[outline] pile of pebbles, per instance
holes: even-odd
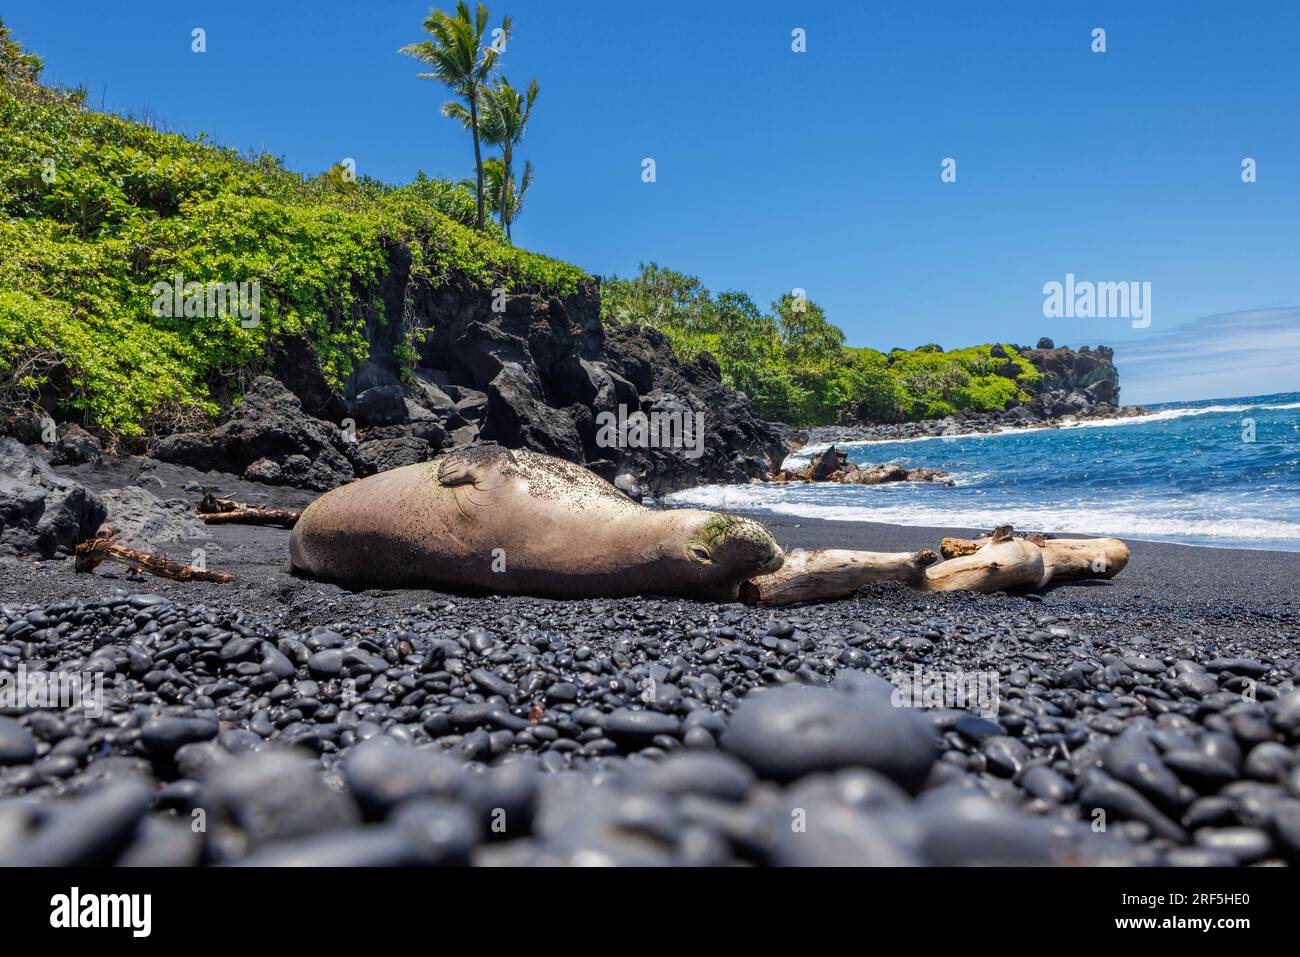
[[[1192,622],[1165,635],[1118,632],[1088,613],[1062,612],[1009,596],[928,596],[881,585],[850,601],[771,613],[738,606],[663,600],[557,602],[523,598],[453,598],[394,617],[293,630],[247,612],[177,604],[159,595],[126,593],[44,606],[0,605],[0,864],[88,865],[543,865],[939,865],[1006,864],[1250,865],[1300,863],[1300,664],[1294,656],[1294,622],[1219,641]],[[26,672],[103,675],[102,708],[31,709],[2,695],[20,665]],[[899,678],[987,675],[998,697],[991,709],[913,706],[894,691]]]

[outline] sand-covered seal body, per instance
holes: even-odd
[[[767,530],[752,520],[700,510],[659,510],[641,506],[586,469],[566,461],[523,450],[481,445],[460,449],[431,461],[383,472],[333,490],[307,507],[290,536],[291,565],[301,573],[355,587],[426,587],[559,597],[613,597],[641,594],[677,595],[717,600],[734,600],[741,581],[780,567],[782,552]]]

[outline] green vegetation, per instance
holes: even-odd
[[[750,395],[760,416],[806,425],[828,424],[845,408],[873,421],[891,422],[948,416],[958,410],[997,410],[1029,398],[1023,387],[1038,379],[1038,371],[1010,345],[989,344],[944,352],[937,344],[883,354],[873,349],[845,347],[843,332],[828,321],[822,309],[813,301],[786,294],[765,313],[746,294],[732,291],[712,295],[697,278],[650,263],[634,279],[609,278],[602,283],[602,311],[607,321],[652,326],[667,336],[677,354],[688,360],[707,350],[718,360],[725,383]]]
[[[247,156],[140,122],[86,109],[83,93],[40,86],[40,59],[22,51],[0,21],[0,411],[31,405],[40,397],[117,438],[149,437],[211,416],[270,362],[271,346],[284,336],[307,334],[330,377],[339,383],[367,353],[361,330],[366,312],[379,307],[378,287],[388,267],[388,248],[400,244],[411,253],[415,279],[435,285],[454,272],[473,284],[569,294],[585,275],[576,267],[510,247],[494,223],[476,231],[476,196],[455,183],[424,177],[399,188],[370,180],[341,165],[311,179],[292,173],[271,155]],[[155,283],[172,284],[176,275],[201,290],[206,283],[258,283],[260,315],[255,325],[232,309],[202,316],[157,315]]]

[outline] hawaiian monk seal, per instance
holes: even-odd
[[[741,581],[778,569],[784,559],[781,549],[763,525],[747,519],[701,510],[656,510],[639,505],[582,466],[544,455],[487,444],[462,448],[433,460],[383,472],[332,490],[309,505],[290,535],[291,568],[312,576],[349,585],[443,587],[569,598],[662,594],[717,600],[735,600]]]

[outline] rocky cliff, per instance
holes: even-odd
[[[508,294],[455,278],[434,287],[413,279],[406,250],[394,246],[381,294],[384,306],[366,319],[369,356],[338,391],[328,385],[310,344],[300,339],[280,343],[269,376],[255,381],[241,403],[214,430],[176,434],[161,441],[156,454],[165,461],[230,472],[267,482],[324,490],[363,474],[424,460],[449,447],[482,441],[532,449],[586,465],[635,497],[663,494],[700,483],[745,481],[767,475],[787,453],[781,427],[757,419],[747,398],[723,386],[716,362],[706,355],[689,364],[676,360],[666,339],[654,330],[604,326],[600,318],[599,281],[593,277],[568,297],[525,291]]]
[[[1025,387],[1032,397],[1029,408],[1037,417],[1046,418],[1069,414],[1089,416],[1113,412],[1119,404],[1120,387],[1118,373],[1113,363],[1113,350],[1105,345],[1092,349],[1085,345],[1077,351],[1064,347],[1056,347],[1051,339],[1042,338],[1033,349],[1021,348],[1019,353],[1031,362],[1042,376],[1038,381]]]

